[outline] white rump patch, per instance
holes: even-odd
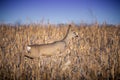
[[[29,46],[27,46],[27,50],[30,51],[31,47]]]

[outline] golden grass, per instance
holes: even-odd
[[[82,25],[80,27],[76,27],[72,23],[72,26],[79,35],[79,37],[75,39],[72,39],[61,57],[56,55],[51,57],[47,57],[41,56],[39,60],[35,59],[24,58],[23,56],[26,51],[26,46],[29,44],[44,44],[53,42],[57,40],[61,40],[65,35],[68,27],[67,26],[69,25],[56,26],[58,25],[40,25],[42,24],[36,25],[32,25],[32,24],[28,26],[27,25],[19,26],[14,27],[9,25],[0,25],[0,80],[79,80],[91,80],[116,79],[120,79],[120,26],[116,27],[105,25],[101,26],[97,25],[94,24],[90,26],[86,26]]]

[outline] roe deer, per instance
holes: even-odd
[[[68,44],[68,40],[69,40],[74,37],[78,37],[78,35],[76,34],[77,33],[70,30],[71,26],[69,26],[67,32],[65,36],[62,40],[56,41],[52,43],[44,44],[38,44],[28,45],[27,48],[28,53],[24,56],[31,58],[39,58],[41,56],[50,56],[61,53],[61,52],[65,50],[65,48]]]

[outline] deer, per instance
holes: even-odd
[[[68,43],[71,38],[78,37],[78,35],[75,31],[71,30],[71,25],[69,25],[68,28],[67,32],[63,39],[57,41],[51,42],[53,43],[41,44],[37,44],[27,45],[27,52],[29,53],[25,54],[25,57],[32,58],[30,59],[39,58],[41,56],[48,56],[46,57],[52,56],[57,54],[57,55],[62,53],[68,45],[70,43]]]

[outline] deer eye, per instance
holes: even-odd
[[[72,32],[75,34],[76,34],[76,32]]]

